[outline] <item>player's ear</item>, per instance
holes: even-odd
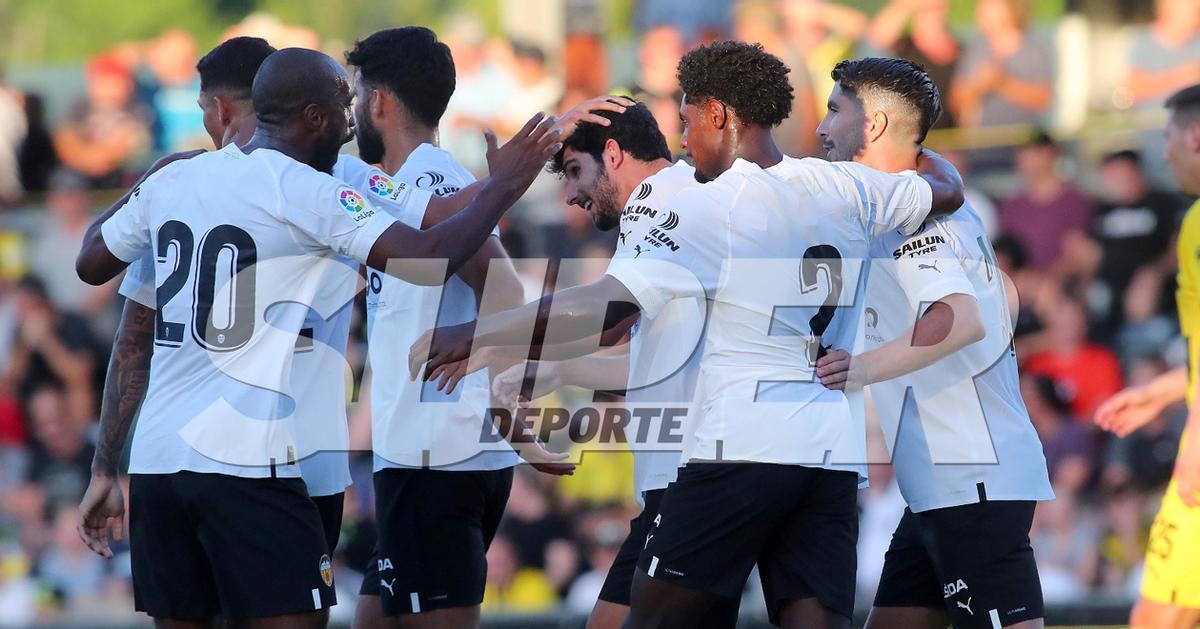
[[[1187,126],[1185,131],[1189,148],[1193,153],[1200,153],[1200,123],[1190,123]]]
[[[235,111],[233,104],[225,98],[220,96],[211,96],[217,115],[217,119],[223,127],[228,127],[232,122]]]
[[[729,115],[728,108],[724,103],[715,99],[709,99],[706,106],[706,113],[713,127],[717,129],[724,129],[728,122]]]
[[[371,89],[368,97],[367,110],[369,115],[376,118],[381,117],[384,113],[386,105],[385,100],[388,96],[379,89]]]
[[[326,116],[321,106],[315,103],[310,103],[303,108],[302,117],[306,125],[311,129],[315,130],[321,128],[325,121]]]
[[[875,142],[887,131],[890,121],[887,113],[881,110],[873,110],[867,117],[866,138],[868,143]]]
[[[616,140],[609,138],[605,143],[602,153],[602,158],[607,168],[618,168],[622,165],[625,155]]]

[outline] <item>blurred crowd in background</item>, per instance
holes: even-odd
[[[780,146],[793,155],[817,154],[816,128],[832,83],[828,73],[839,59],[867,55],[900,55],[923,63],[941,88],[946,109],[929,143],[961,165],[972,201],[989,226],[1001,267],[1014,279],[1023,304],[1015,336],[1025,401],[1041,439],[1058,499],[1039,506],[1032,537],[1049,603],[1134,596],[1148,525],[1170,473],[1186,409],[1174,408],[1128,439],[1103,435],[1089,423],[1098,404],[1126,385],[1142,383],[1186,360],[1174,310],[1174,234],[1189,200],[1177,195],[1161,160],[1162,101],[1174,91],[1200,81],[1200,0],[1060,3],[1048,18],[1024,0],[978,0],[966,15],[949,0],[866,1],[872,10],[817,0],[647,0],[637,3],[634,39],[606,38],[598,0],[538,0],[538,8],[490,26],[468,12],[433,16],[427,22],[453,50],[458,86],[441,126],[441,143],[471,170],[484,174],[482,127],[511,132],[537,110],[560,111],[600,93],[625,93],[648,103],[676,151],[680,134],[675,66],[682,53],[697,43],[728,37],[760,42],[789,63],[797,96],[791,118],[776,131]],[[121,304],[114,283],[93,289],[76,280],[73,264],[83,233],[93,218],[161,154],[205,145],[194,63],[214,41],[199,41],[186,30],[170,28],[147,40],[126,42],[83,59],[53,94],[37,90],[37,68],[12,68],[0,89],[0,625],[21,625],[40,619],[128,619],[132,613],[128,554],[107,562],[85,549],[75,532],[76,507],[87,484],[102,381]],[[636,507],[629,454],[588,454],[575,476],[556,481],[522,466],[516,475],[505,521],[490,552],[486,612],[589,611]],[[564,205],[562,182],[547,174],[538,181],[501,226],[513,258],[588,258],[578,280],[601,274],[616,234],[597,233],[584,211]],[[336,552],[340,601],[333,618],[346,618],[374,538],[369,452],[356,456],[341,545]],[[869,602],[890,535],[904,507],[887,465],[874,465],[870,488],[861,493],[860,602]],[[320,48],[341,59],[346,42],[324,39],[314,29],[255,12],[222,35],[262,35],[274,45]],[[349,352],[360,394],[370,383],[360,317]],[[351,414],[353,446],[369,450],[369,408],[355,400]],[[588,404],[592,393],[566,390],[551,405]],[[542,276],[529,271],[529,296],[541,289]]]

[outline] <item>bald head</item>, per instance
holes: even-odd
[[[251,92],[253,104],[259,120],[259,128],[276,137],[287,137],[290,144],[297,146],[309,146],[312,158],[301,160],[320,170],[328,171],[336,160],[338,148],[353,137],[353,125],[351,111],[352,94],[347,73],[334,59],[320,52],[298,48],[286,48],[266,57],[255,76]]]
[[[276,52],[267,57],[255,76],[252,88],[252,102],[261,122],[272,124],[285,124],[288,118],[301,114],[308,105],[317,105],[324,108],[340,106],[350,93],[348,74],[334,59],[320,52],[298,48],[287,48]]]

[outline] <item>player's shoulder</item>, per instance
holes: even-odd
[[[431,144],[423,144],[416,148],[396,174],[397,178],[421,189],[427,190],[438,196],[450,196],[474,182],[475,178],[453,156],[449,151]]]
[[[1193,241],[1200,241],[1200,200],[1196,200],[1186,211],[1182,219],[1180,227],[1180,239],[1187,239]]]

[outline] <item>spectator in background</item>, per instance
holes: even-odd
[[[638,72],[635,84],[627,89],[633,99],[646,104],[658,123],[673,154],[680,152],[681,129],[679,119],[679,106],[682,95],[679,89],[676,71],[685,49],[684,37],[679,29],[669,24],[661,24],[648,29],[641,34],[637,48]]]
[[[59,159],[55,151],[52,134],[45,118],[44,102],[40,94],[26,94],[24,107],[27,126],[25,138],[21,144],[18,156],[21,184],[26,192],[43,192],[47,190],[51,174],[58,168]]]
[[[1099,321],[1098,338],[1110,339],[1117,333],[1124,319],[1126,291],[1135,275],[1147,265],[1161,263],[1164,257],[1173,257],[1174,253],[1169,246],[1176,229],[1177,217],[1187,206],[1178,196],[1150,188],[1143,171],[1139,152],[1126,150],[1105,155],[1098,167],[1101,202],[1096,206],[1089,232],[1099,250],[1099,264],[1096,270],[1092,293],[1101,295],[1101,311],[1105,314]]]
[[[486,173],[485,146],[481,132],[485,128],[499,129],[498,121],[508,101],[514,94],[514,81],[502,66],[492,63],[486,56],[486,32],[482,24],[471,15],[461,14],[451,19],[442,40],[451,50],[456,72],[456,88],[448,104],[440,132],[440,144],[467,168],[478,175]]]
[[[27,415],[33,393],[46,384],[61,386],[66,396],[66,416],[81,426],[96,418],[98,393],[103,381],[103,354],[86,321],[74,314],[61,312],[51,301],[42,282],[35,277],[27,276],[18,282],[15,294],[15,302],[18,325],[11,357],[2,375],[7,388],[16,391],[18,400],[25,406]]]
[[[1070,237],[1083,238],[1091,219],[1091,208],[1089,200],[1076,186],[1064,180],[1057,165],[1061,155],[1056,142],[1044,132],[1038,132],[1030,143],[1016,150],[1016,166],[1024,186],[1023,192],[1001,203],[999,209],[999,223],[1001,232],[1016,238],[1024,245],[1030,267],[1047,272],[1058,262],[1064,241]]]
[[[875,16],[867,32],[866,43],[882,56],[900,57],[920,64],[934,81],[942,95],[949,95],[959,53],[959,44],[948,28],[950,0],[891,0]],[[934,128],[949,128],[955,126],[953,114],[944,109]]]
[[[956,73],[948,103],[958,125],[970,127],[1011,124],[1039,125],[1051,105],[1054,55],[1050,46],[1028,32],[1029,8],[1027,0],[978,0],[975,11],[975,20],[979,31],[978,35],[968,40]]]
[[[71,419],[67,407],[67,397],[62,386],[47,383],[38,386],[31,395],[28,405],[33,432],[32,456],[27,483],[39,489],[43,493],[48,511],[53,512],[63,508],[72,508],[80,502],[89,483],[94,447],[87,439],[89,424]]]
[[[1072,413],[1078,419],[1089,421],[1100,404],[1123,388],[1123,379],[1117,356],[1105,347],[1088,342],[1086,312],[1082,303],[1074,298],[1063,296],[1046,313],[1048,348],[1029,357],[1024,366],[1024,372],[1032,376],[1044,376],[1052,380],[1059,391],[1068,396]]]
[[[22,193],[19,173],[18,154],[19,146],[26,133],[26,120],[21,111],[22,107],[20,94],[6,85],[0,73],[0,208],[15,203]]]
[[[80,249],[85,233],[92,221],[88,182],[78,173],[62,168],[51,176],[47,201],[50,218],[32,241],[30,266],[44,283],[52,301],[62,309],[83,315],[95,315],[114,300],[115,290],[110,286],[94,287],[83,285],[76,274],[73,253]]]
[[[493,539],[487,554],[487,580],[482,609],[486,613],[535,613],[549,611],[557,605],[557,591],[538,569],[520,565],[515,547],[506,535],[500,534]]]
[[[149,135],[146,123],[147,117],[134,101],[134,83],[130,69],[116,54],[106,54],[93,59],[86,65],[87,93],[86,100],[76,105],[66,121],[54,133],[55,149],[64,164],[88,177],[93,187],[100,188],[125,187],[125,175],[135,159],[148,148]]]
[[[94,596],[100,592],[105,578],[107,567],[104,559],[89,550],[74,528],[78,518],[78,511],[73,507],[64,507],[57,510],[52,522],[52,544],[38,562],[36,574],[41,584],[66,602]]]
[[[1142,109],[1159,109],[1168,95],[1200,81],[1200,0],[1156,0],[1154,21],[1137,29],[1130,41],[1128,55],[1128,74],[1125,78],[1124,87],[1133,106]]]
[[[779,16],[772,0],[743,1],[737,5],[734,24],[734,38],[743,41],[762,44],[765,50],[784,60],[790,69],[789,77],[794,93],[793,109],[790,116],[771,132],[783,153],[793,156],[815,155],[818,147],[818,140],[814,130],[819,122],[817,115],[817,95],[813,92],[812,79],[808,73],[806,60],[796,55],[794,50],[783,37],[780,31]]]
[[[1056,499],[1041,503],[1036,511],[1031,536],[1047,601],[1071,600],[1085,593],[1097,572],[1099,535],[1094,518],[1082,511],[1083,494],[1092,473],[1095,443],[1089,424],[1077,421],[1069,415],[1070,403],[1068,395],[1050,379],[1025,373],[1021,379],[1021,392],[1032,422],[1042,442],[1049,473]]]
[[[590,569],[581,574],[572,582],[564,602],[568,610],[577,614],[589,614],[595,606],[605,580],[620,547],[628,533],[628,524],[611,516],[594,523],[584,545]]]
[[[783,24],[784,39],[792,46],[792,52],[786,58],[790,64],[798,60],[807,66],[807,70],[812,82],[812,91],[816,96],[816,115],[819,120],[826,111],[826,99],[834,85],[831,73],[837,62],[854,56],[855,45],[863,36],[869,24],[867,16],[854,8],[823,0],[778,0]]]
[[[150,73],[140,86],[144,98],[154,113],[152,129],[155,150],[160,153],[170,153],[190,148],[205,147],[210,142],[203,125],[203,115],[197,104],[200,93],[199,77],[195,68],[198,58],[197,45],[192,35],[182,29],[174,28],[165,31],[149,43],[144,56]]]

